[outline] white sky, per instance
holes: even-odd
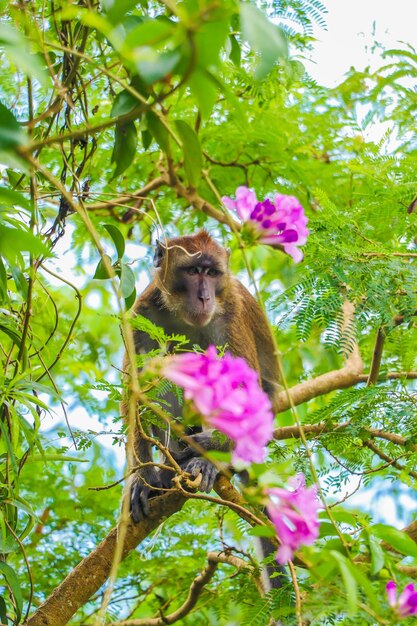
[[[327,24],[327,31],[316,29],[317,44],[315,44],[311,62],[305,63],[309,72],[317,82],[329,87],[337,85],[351,66],[362,69],[370,64],[372,68],[377,67],[381,54],[377,51],[372,55],[372,47],[374,42],[382,43],[386,48],[397,47],[400,40],[416,47],[417,0],[346,0],[322,0],[329,12],[325,17]]]

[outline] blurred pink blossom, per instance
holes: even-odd
[[[215,346],[210,346],[204,354],[188,353],[177,355],[166,359],[163,368],[164,375],[176,384],[184,388],[185,399],[192,400],[195,407],[209,425],[225,434],[235,442],[232,458],[233,463],[240,461],[249,462],[263,462],[265,455],[265,446],[273,438],[273,415],[269,398],[259,386],[258,373],[251,369],[243,358],[233,356],[227,353],[222,358],[218,357]]]
[[[389,605],[394,609],[399,617],[407,617],[413,615],[417,615],[417,590],[412,583],[406,585],[398,599],[397,596],[397,584],[392,580],[387,583],[386,588],[387,596]]]
[[[266,505],[268,514],[275,527],[278,537],[281,543],[276,557],[279,564],[284,564],[291,560],[294,552],[302,545],[310,545],[317,539],[319,530],[318,511],[321,505],[317,498],[317,486],[305,487],[305,476],[301,473],[289,480],[289,485],[293,487],[293,491],[281,488],[270,488],[266,490],[269,499]]]
[[[266,244],[279,244],[283,246],[285,252],[291,256],[296,263],[304,257],[298,247],[305,244],[309,233],[307,228],[308,218],[304,215],[304,210],[297,198],[282,194],[276,194],[273,202],[267,198],[261,202],[257,201],[255,193],[246,187],[237,187],[235,200],[225,196],[222,200],[226,207],[237,212],[240,218],[246,222],[252,224],[258,232],[260,241]]]
[[[244,186],[241,186],[236,189],[236,200],[233,200],[225,195],[222,199],[224,205],[230,210],[236,211],[240,218],[244,221],[248,221],[250,218],[253,210],[258,202],[255,193],[250,189]]]

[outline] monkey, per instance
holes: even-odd
[[[205,350],[210,345],[225,345],[232,355],[243,357],[259,374],[262,387],[269,397],[274,408],[279,390],[279,376],[271,332],[264,312],[250,293],[231,273],[229,267],[229,251],[214,241],[207,231],[203,230],[196,234],[172,238],[163,243],[157,241],[154,259],[154,279],[137,300],[133,309],[134,315],[140,314],[165,330],[165,334],[181,334],[187,336],[189,351],[196,345]],[[194,427],[186,431],[187,439],[195,443],[195,447],[173,439],[167,441],[167,433],[153,426],[153,434],[165,445],[182,468],[193,476],[202,475],[200,490],[210,492],[220,469],[200,455],[197,449],[227,451],[231,449],[231,441],[222,442],[213,438],[213,432]],[[137,472],[132,481],[130,494],[132,520],[137,523],[149,513],[149,498],[168,487],[172,477],[150,464]],[[152,445],[135,432],[134,443],[134,455],[142,463],[152,463]],[[135,350],[139,354],[147,353],[157,347],[157,342],[141,331],[134,331]],[[176,418],[181,416],[181,408],[174,397],[170,397],[171,411]]]
[[[192,351],[195,345],[204,350],[210,345],[225,346],[232,355],[243,357],[252,368],[258,372],[261,385],[269,397],[275,413],[279,390],[279,374],[272,335],[265,313],[255,299],[237,278],[233,276],[229,268],[229,251],[215,241],[205,229],[195,234],[176,237],[162,243],[157,241],[153,263],[154,267],[153,280],[135,302],[132,315],[141,315],[163,329],[167,335],[179,334],[187,336],[188,344],[184,347]],[[152,434],[165,445],[181,468],[195,478],[201,473],[200,490],[209,493],[212,489],[220,468],[201,455],[201,448],[205,451],[215,450],[230,451],[232,447],[230,440],[220,441],[213,436],[213,430],[204,430],[200,427],[186,428],[184,442],[170,437],[167,431],[152,425]],[[137,523],[149,515],[149,499],[171,487],[173,473],[162,470],[152,465],[152,445],[136,431],[134,437],[134,457],[141,463],[149,463],[134,474],[130,486],[130,508],[133,521]],[[157,342],[143,331],[135,330],[134,337],[136,354],[145,354],[158,347]],[[281,587],[285,578],[281,567],[267,565],[269,587]],[[181,418],[182,408],[172,393],[169,398],[171,406],[170,411],[175,418]],[[272,553],[275,549],[268,539],[262,538],[260,547],[264,557]],[[278,577],[270,577],[273,572],[278,572]]]

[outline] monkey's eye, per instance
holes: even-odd
[[[218,276],[222,273],[220,271],[214,268],[211,268],[207,271],[207,275],[213,277]]]
[[[198,268],[196,267],[190,267],[186,269],[187,274],[191,275],[195,275],[199,273]]]

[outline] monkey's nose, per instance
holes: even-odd
[[[210,299],[210,294],[208,289],[204,287],[203,287],[199,290],[198,295],[198,299],[202,301],[203,303],[209,301]]]

